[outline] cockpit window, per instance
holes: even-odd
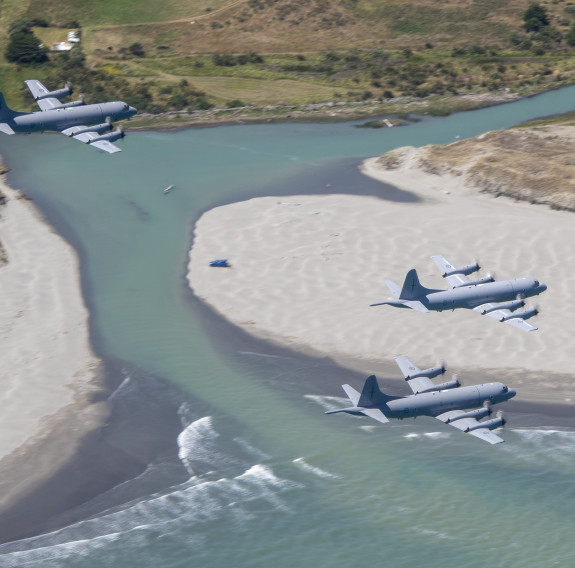
[[[125,104],[124,103],[123,110],[128,110],[128,106],[129,105]]]
[[[537,280],[535,280],[535,286],[538,287],[539,285],[539,281]]]
[[[504,386],[502,390],[503,393],[507,393],[508,391],[508,387],[506,386]]]

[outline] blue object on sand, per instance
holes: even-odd
[[[214,260],[209,263],[210,266],[215,267],[229,267],[230,265],[227,259],[221,259],[217,260]]]

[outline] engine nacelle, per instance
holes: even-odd
[[[506,422],[502,415],[501,415],[496,418],[481,422],[478,422],[478,424],[468,427],[464,432],[469,432],[475,430],[483,428],[487,428],[491,430],[495,429],[504,425]]]
[[[474,280],[468,283],[468,285],[478,285],[493,282],[494,278],[490,275],[488,275],[488,276]]]
[[[69,136],[76,136],[80,134],[91,132],[96,132],[101,134],[112,129],[112,124],[107,122],[96,125],[82,128],[75,132]]]
[[[525,320],[538,314],[538,310],[535,308],[530,308],[520,312],[516,312],[509,315],[503,317],[500,321],[507,321],[511,319],[519,318]]]
[[[453,418],[447,420],[446,423],[451,423],[464,418],[473,418],[478,420],[491,414],[492,410],[488,407],[482,408],[470,411]]]
[[[90,141],[90,143],[92,143],[98,141],[107,140],[111,142],[115,141],[124,137],[125,135],[123,131],[119,129],[115,131],[107,134],[104,134]]]
[[[503,309],[508,309],[512,311],[524,305],[524,301],[521,299],[516,300],[498,304],[486,309],[482,310],[482,314],[484,315],[491,312]]]
[[[417,395],[418,394],[433,392],[438,391],[445,390],[453,388],[457,388],[460,386],[460,382],[457,379],[453,380],[438,384],[428,388],[418,391]]]
[[[40,100],[48,98],[59,98],[71,95],[72,93],[72,88],[70,83],[66,83],[65,88],[53,91],[51,91],[37,97],[36,100]]]
[[[85,105],[85,104],[84,100],[80,99],[79,100],[68,102],[69,103],[62,104],[60,108],[69,108],[81,106]]]
[[[459,274],[468,275],[473,273],[479,270],[480,268],[479,264],[476,261],[475,263],[461,267],[453,269],[444,273],[443,277]]]
[[[444,373],[446,368],[442,365],[422,370],[421,370],[413,374],[408,375],[405,380],[408,380],[421,377],[425,377],[432,378],[436,376],[440,375]]]

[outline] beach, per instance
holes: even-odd
[[[419,149],[403,148],[397,165],[388,170],[374,157],[363,162],[361,172],[418,198],[410,203],[353,195],[323,195],[257,198],[209,210],[197,221],[188,267],[188,281],[194,293],[224,317],[257,337],[312,355],[327,356],[342,365],[369,373],[388,366],[395,355],[408,355],[423,368],[445,360],[450,371],[490,380],[503,379],[519,391],[521,401],[568,403],[575,399],[575,384],[571,375],[575,358],[565,346],[570,344],[573,316],[569,292],[573,285],[571,244],[575,236],[572,213],[480,193],[462,182],[462,177],[447,172],[431,173],[420,168]],[[425,287],[447,288],[429,256],[443,254],[455,265],[467,265],[477,258],[484,267],[480,276],[492,271],[498,279],[533,277],[548,285],[548,291],[526,304],[539,306],[540,314],[530,321],[540,328],[530,334],[467,310],[426,314],[384,306],[372,307],[368,305],[392,297],[383,280],[390,279],[401,285],[408,270],[415,267]],[[227,269],[209,267],[210,260],[228,257],[231,267]]]
[[[2,355],[2,368],[0,374],[2,412],[0,416],[0,514],[3,539],[9,530],[4,523],[12,523],[9,512],[19,500],[32,494],[72,459],[85,436],[101,426],[108,414],[104,383],[99,360],[93,353],[89,343],[88,314],[81,292],[78,260],[74,250],[44,222],[34,205],[20,193],[2,183],[1,190],[7,198],[0,211],[0,237],[7,259],[0,267],[0,343]],[[34,524],[32,511],[27,511],[29,526]],[[66,492],[71,488],[62,485],[59,491]],[[42,506],[37,498],[36,515]]]

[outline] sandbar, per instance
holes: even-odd
[[[574,311],[570,298],[575,278],[573,271],[575,232],[573,213],[481,193],[475,188],[467,187],[460,176],[446,172],[435,174],[420,169],[417,148],[405,148],[399,168],[384,169],[375,157],[367,160],[360,166],[364,174],[418,196],[417,202],[404,203],[357,195],[302,195],[256,198],[209,210],[197,221],[188,267],[188,280],[193,292],[219,314],[259,338],[312,355],[327,356],[347,367],[377,374],[378,366],[387,366],[394,356],[406,354],[425,367],[445,360],[452,370],[503,378],[519,390],[523,400],[569,404],[575,397],[575,382],[571,374],[575,366],[575,355],[570,348],[573,331]],[[408,269],[416,268],[424,285],[434,288],[446,287],[429,256],[440,253],[456,264],[467,264],[476,259],[499,279],[529,276],[546,283],[549,290],[527,305],[537,304],[541,313],[532,320],[540,329],[530,334],[467,310],[429,314],[368,305],[391,297],[383,281],[388,278],[401,285]],[[212,268],[208,263],[215,258],[228,258],[232,268]]]
[[[105,394],[106,388],[99,360],[92,351],[89,340],[88,313],[81,293],[78,261],[75,251],[45,223],[35,206],[21,193],[2,183],[0,188],[7,201],[0,209],[0,239],[8,261],[0,266],[0,348],[2,355],[0,374],[0,514],[3,539],[15,525],[5,513],[16,506],[19,500],[34,492],[74,456],[80,442],[87,434],[102,425],[108,413]],[[28,526],[33,526],[38,510],[29,512]],[[72,491],[74,486],[62,484],[62,492]],[[27,512],[22,510],[24,524]],[[59,492],[53,490],[52,499]]]

